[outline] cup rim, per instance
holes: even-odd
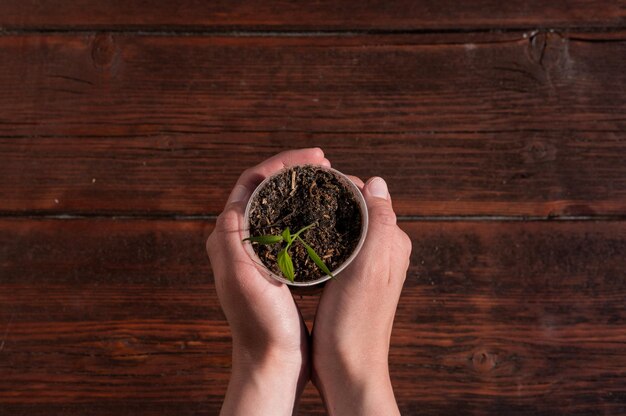
[[[343,173],[333,168],[320,165],[306,164],[298,165],[286,166],[273,174],[265,178],[255,189],[247,202],[244,214],[244,225],[242,234],[244,239],[250,236],[249,230],[250,226],[249,221],[249,214],[252,206],[252,202],[263,187],[271,180],[275,177],[293,168],[308,166],[312,166],[330,172],[338,178],[356,199],[360,209],[361,217],[361,230],[357,245],[349,257],[340,265],[331,272],[335,277],[348,266],[356,257],[360,251],[364,243],[367,233],[369,220],[367,207],[365,199],[360,189]],[[285,278],[277,275],[265,266],[255,252],[250,242],[244,242],[244,248],[259,270],[259,271],[280,282],[290,286],[301,287],[313,286],[324,282],[332,278],[330,275],[324,275],[318,279],[304,282],[300,282],[296,281],[292,282]]]

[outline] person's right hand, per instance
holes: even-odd
[[[313,380],[324,400],[330,415],[388,415],[399,414],[389,377],[388,362],[389,344],[395,312],[408,267],[411,248],[410,238],[396,225],[396,218],[386,184],[382,178],[371,178],[365,186],[358,178],[352,179],[362,190],[368,206],[369,224],[366,240],[355,260],[338,276],[328,282],[321,297],[314,323],[313,334]]]
[[[297,405],[302,390],[309,377],[309,333],[288,287],[263,275],[245,250],[242,233],[246,203],[253,191],[261,181],[287,166],[306,164],[331,166],[320,148],[285,151],[247,170],[241,175],[231,194],[224,210],[217,219],[215,228],[207,240],[206,247],[211,262],[218,298],[231,329],[233,346],[232,373],[221,415],[270,415],[292,414]]]

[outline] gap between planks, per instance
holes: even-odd
[[[213,214],[205,214],[183,215],[167,213],[140,213],[118,214],[92,213],[71,214],[67,213],[36,213],[32,212],[18,213],[0,213],[0,220],[21,219],[44,220],[83,220],[87,219],[102,220],[149,220],[196,221],[216,221],[217,215]],[[537,222],[546,221],[555,222],[578,221],[626,221],[626,215],[571,216],[517,216],[495,215],[476,215],[442,216],[397,215],[398,222],[488,222]]]
[[[266,30],[262,29],[234,30],[181,27],[172,26],[166,29],[160,28],[139,27],[135,29],[80,26],[68,28],[31,28],[13,29],[0,26],[0,36],[51,34],[66,34],[70,35],[103,33],[102,32],[125,35],[168,36],[255,37],[341,37],[393,35],[464,34],[498,34],[532,32],[531,34],[542,32],[577,33],[612,33],[626,30],[626,26],[590,27],[580,26],[554,25],[552,26],[522,26],[502,28],[477,28],[423,29],[361,29],[297,30]]]

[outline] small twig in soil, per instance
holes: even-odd
[[[288,219],[292,217],[292,216],[296,214],[295,210],[293,211],[277,221],[266,226],[257,227],[263,229],[274,227],[277,226],[282,223],[283,223]],[[268,222],[270,221],[265,220]]]

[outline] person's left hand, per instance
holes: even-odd
[[[304,164],[331,166],[320,148],[313,148],[283,152],[244,172],[233,189],[224,210],[217,219],[215,228],[207,240],[206,247],[212,265],[217,293],[222,307],[231,329],[233,342],[233,359],[231,379],[222,409],[222,414],[270,414],[275,415],[292,414],[300,394],[309,377],[309,335],[301,315],[287,286],[263,276],[245,250],[242,241],[243,217],[246,204],[252,192],[261,181],[286,166]]]

